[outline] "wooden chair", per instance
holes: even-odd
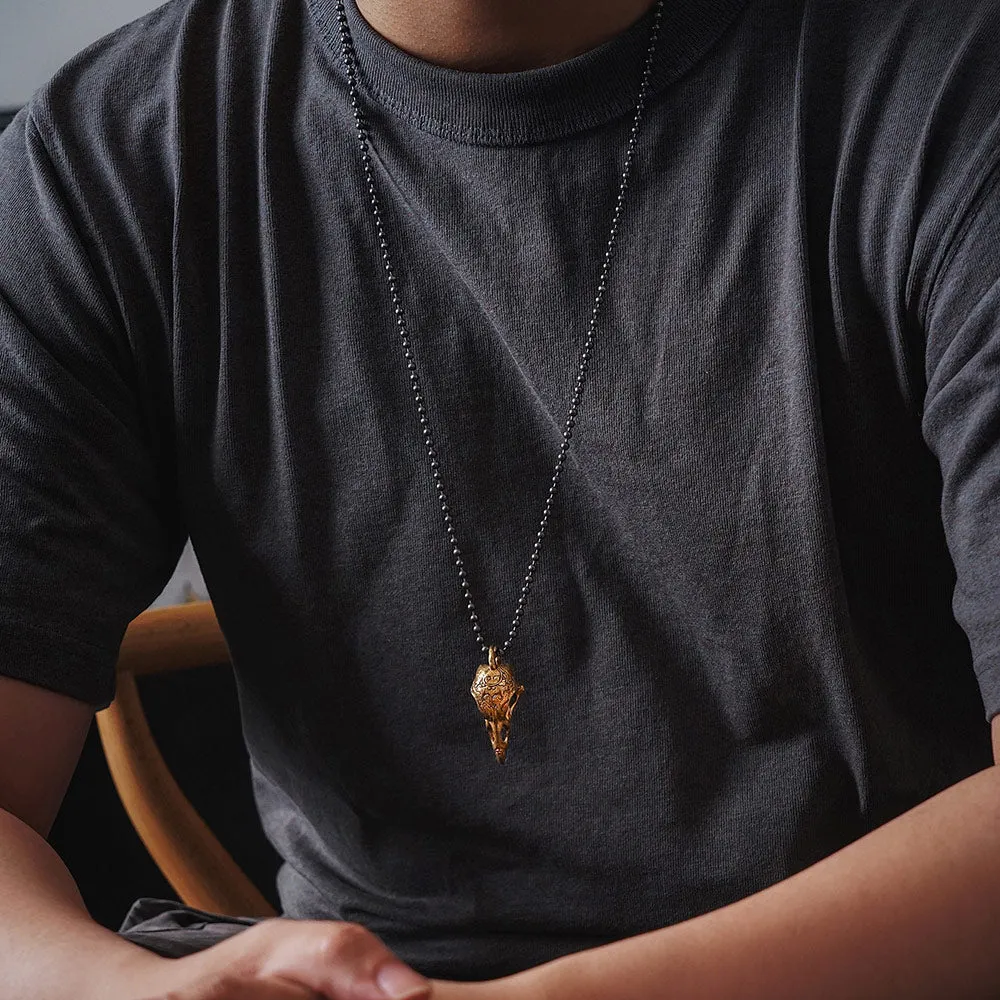
[[[95,718],[114,785],[134,826],[156,864],[185,904],[207,911],[234,916],[275,916],[275,911],[216,838],[174,780],[154,740],[140,700],[136,678],[145,675],[230,662],[229,652],[210,601],[196,601],[186,604],[148,609],[129,624],[119,651],[116,699]]]

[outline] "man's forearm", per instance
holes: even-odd
[[[1000,996],[1000,767],[993,767],[966,779],[804,871],[748,898],[683,923],[569,956],[501,982],[517,995],[557,1000],[801,1000],[994,1000]],[[435,996],[451,997],[450,985]]]
[[[132,944],[94,922],[88,914],[70,874],[57,855],[38,833],[9,813],[0,808],[0,1000],[108,1000],[129,997],[128,983],[167,961]]]

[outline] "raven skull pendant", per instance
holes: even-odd
[[[525,688],[517,682],[510,666],[500,660],[495,647],[489,647],[489,663],[480,665],[476,672],[470,691],[483,717],[497,761],[502,765],[505,761],[510,733],[510,721],[513,710]]]

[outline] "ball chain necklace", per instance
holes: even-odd
[[[509,739],[511,715],[525,688],[516,680],[511,665],[502,659],[518,630],[527,601],[577,417],[591,355],[596,326],[607,284],[608,271],[645,104],[662,14],[663,0],[656,0],[652,28],[621,177],[589,327],[580,352],[576,376],[553,473],[509,631],[501,647],[486,644],[473,598],[445,489],[423,391],[386,238],[369,147],[370,133],[358,99],[356,55],[342,0],[337,0],[336,9],[340,30],[342,55],[349,86],[350,100],[382,259],[393,306],[402,352],[415,401],[417,415],[444,524],[475,638],[489,662],[477,668],[470,690],[483,717],[497,762],[505,763]]]

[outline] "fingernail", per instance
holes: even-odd
[[[383,993],[392,1000],[406,1000],[406,998],[414,997],[426,992],[430,982],[403,963],[393,962],[383,966],[376,975],[376,984]]]

